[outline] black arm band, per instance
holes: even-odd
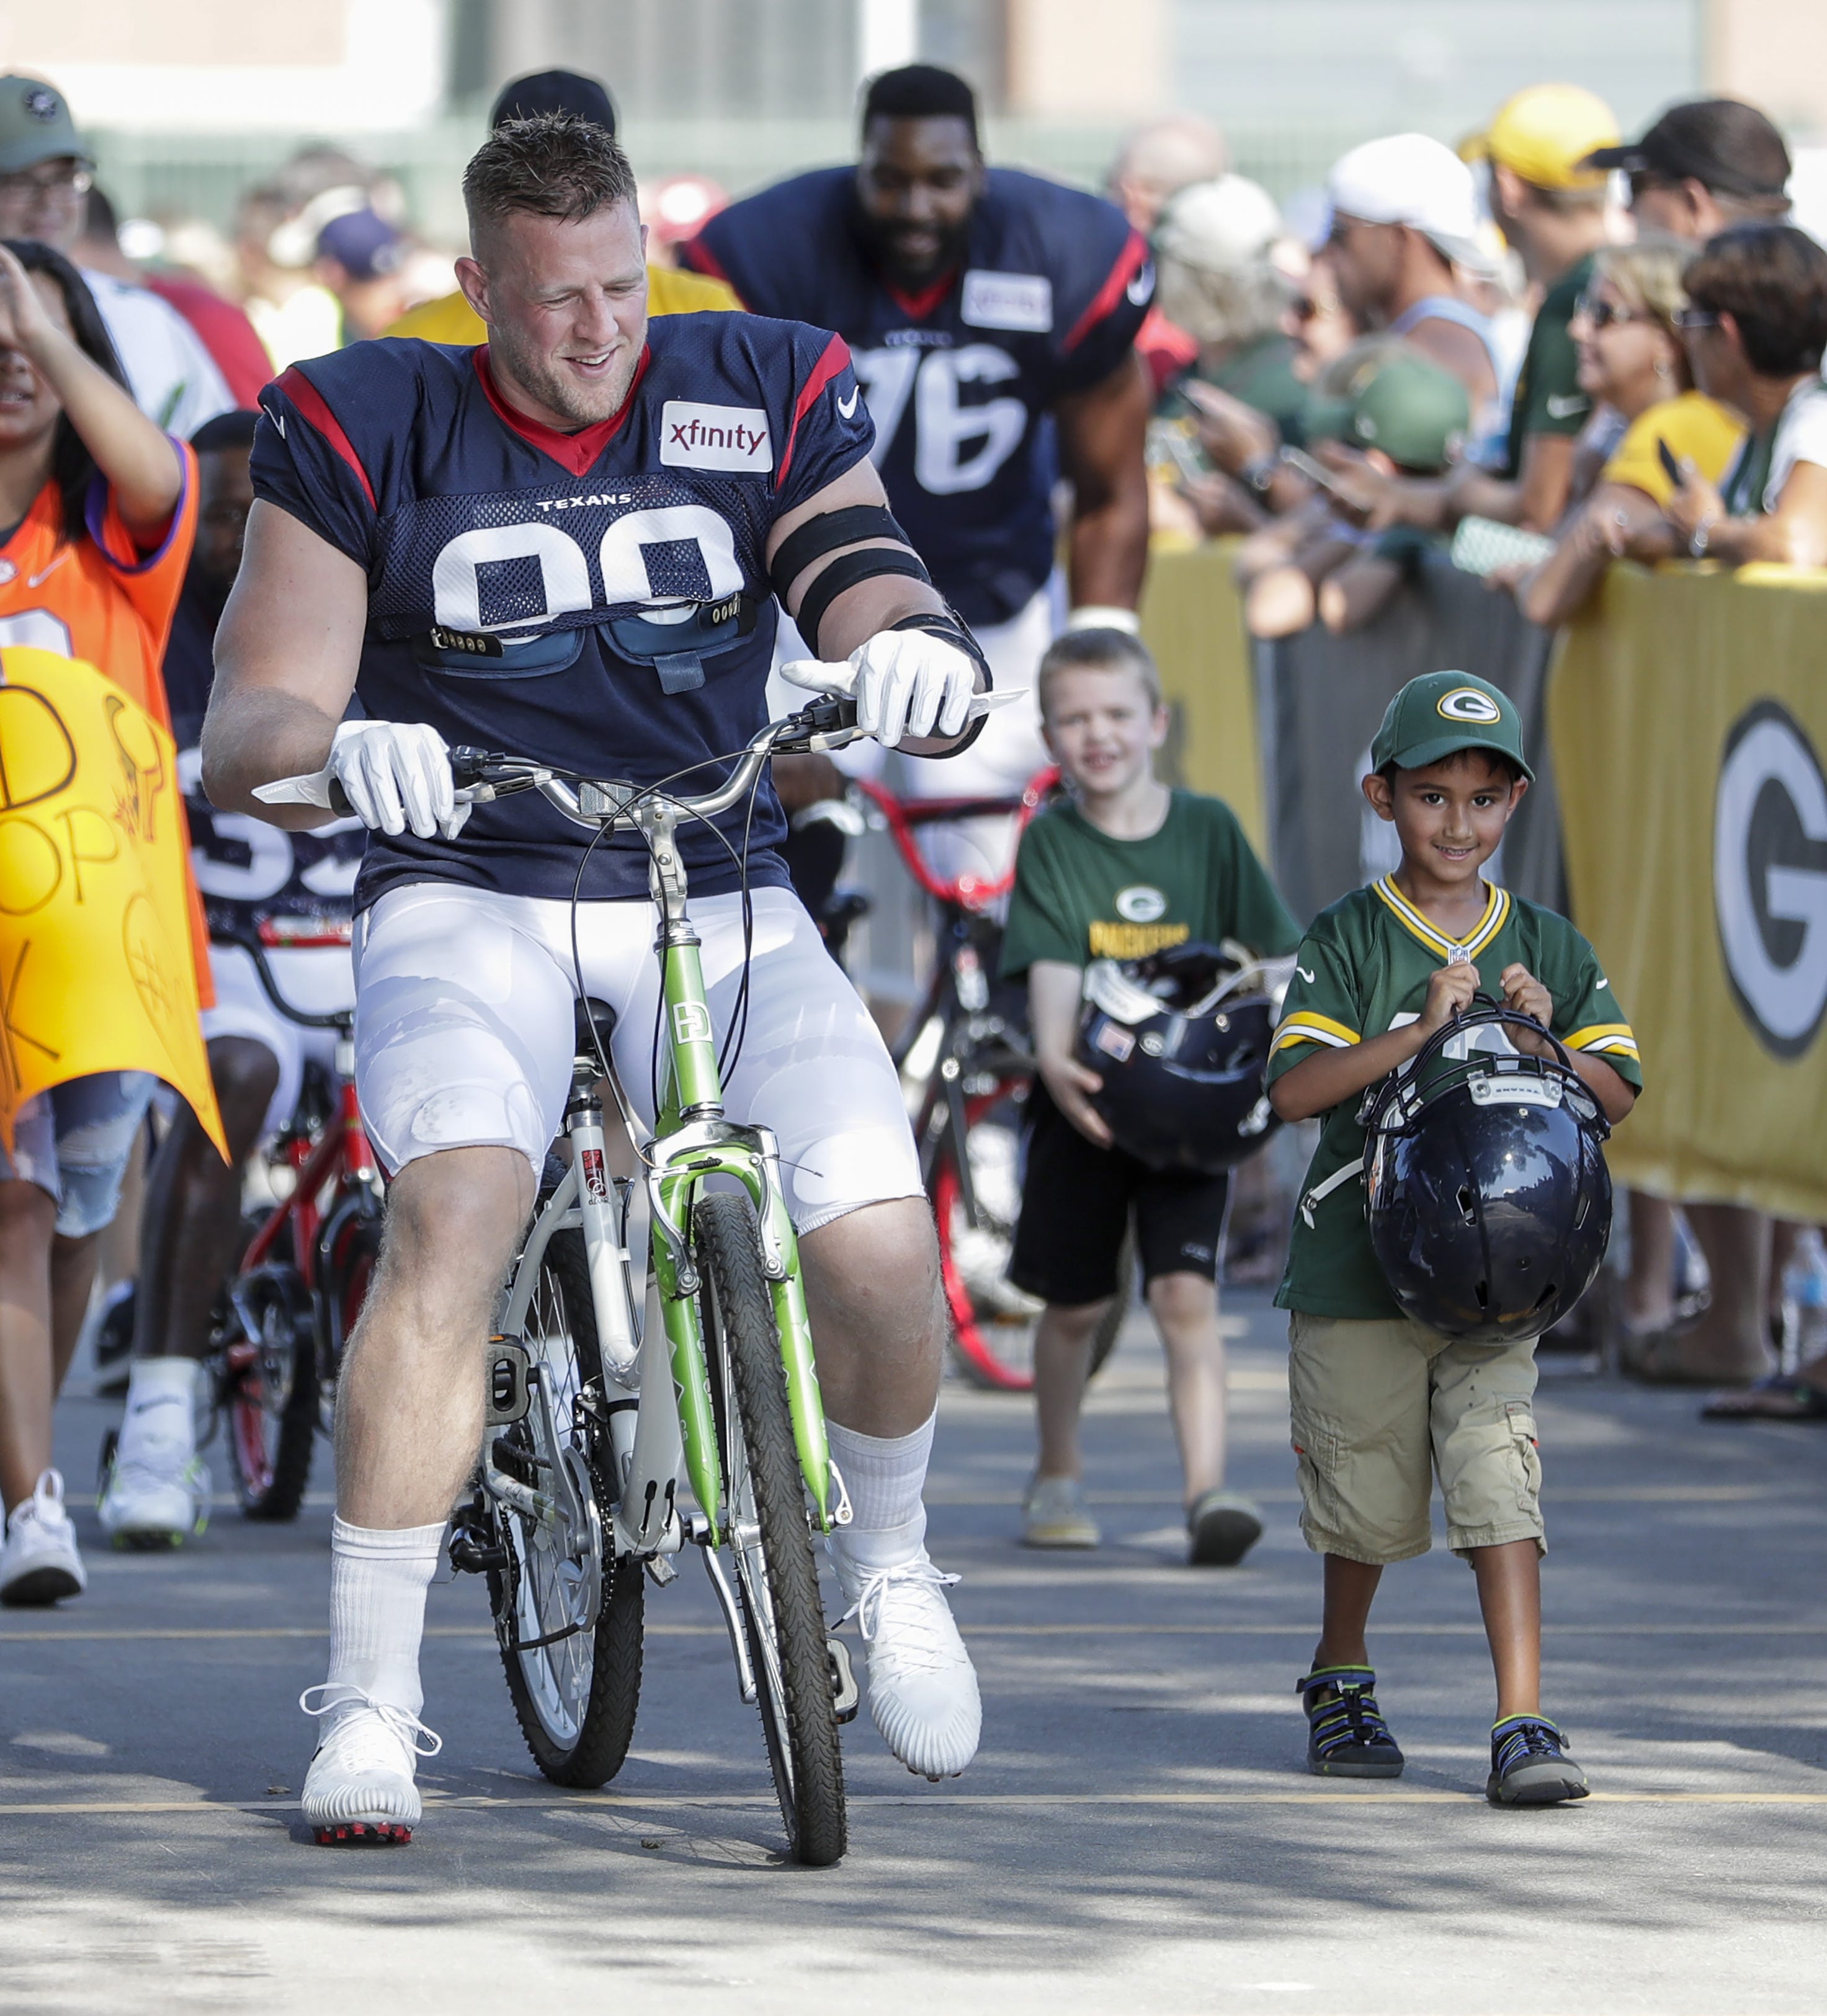
[[[993,678],[987,659],[976,639],[963,621],[948,608],[944,613],[922,611],[901,618],[889,627],[893,631],[919,630],[939,638],[962,651],[976,664],[981,674],[981,689],[985,692],[993,690]],[[982,733],[988,715],[982,715],[970,722],[959,739],[950,748],[938,753],[933,761],[957,755],[970,747]]]
[[[816,560],[838,549],[871,539],[888,539],[910,548],[912,543],[885,506],[857,506],[822,513],[805,522],[784,541],[769,567],[769,580],[776,595],[783,603],[797,577]]]
[[[923,563],[907,549],[869,548],[838,556],[815,577],[804,594],[795,620],[802,636],[816,652],[820,650],[818,632],[831,604],[841,593],[866,580],[882,576],[902,576],[928,584],[930,578]]]

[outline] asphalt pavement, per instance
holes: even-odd
[[[446,1746],[422,1771],[427,1811],[409,1849],[354,1854],[312,1845],[296,1805],[312,1736],[295,1697],[323,1674],[330,1509],[327,1447],[296,1525],[247,1525],[225,1496],[203,1540],[169,1557],[110,1554],[81,1504],[90,1591],[56,1612],[0,1612],[0,2011],[21,2012],[599,2010],[623,2016],[807,2010],[1061,2016],[1344,2008],[1356,2016],[1816,2016],[1827,2003],[1827,1434],[1818,1427],[1702,1424],[1695,1399],[1551,1370],[1540,1399],[1548,1526],[1547,1696],[1595,1787],[1581,1807],[1533,1813],[1494,1810],[1483,1799],[1491,1688],[1470,1575],[1443,1550],[1390,1571],[1372,1636],[1382,1701],[1411,1761],[1396,1785],[1339,1785],[1308,1777],[1294,1684],[1312,1647],[1318,1575],[1297,1530],[1278,1319],[1256,1298],[1233,1297],[1234,1482],[1261,1499],[1269,1532],[1239,1570],[1182,1566],[1176,1469],[1152,1335],[1137,1319],[1092,1400],[1089,1482],[1106,1539],[1096,1553],[1043,1557],[1017,1545],[1018,1497],[1031,1456],[1026,1402],[947,1385],[931,1492],[932,1539],[983,1679],[985,1745],[965,1778],[933,1787],[893,1763],[864,1715],[846,1732],[853,1847],[839,1868],[809,1872],[785,1863],[755,1712],[739,1701],[724,1634],[696,1567],[649,1598],[645,1694],[632,1755],[603,1794],[560,1794],[535,1774],[516,1731],[477,1581],[440,1582],[429,1603],[425,1715]],[[78,1496],[114,1408],[76,1399],[59,1413],[59,1459]]]

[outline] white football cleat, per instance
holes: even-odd
[[[417,1758],[438,1755],[443,1741],[414,1715],[390,1703],[378,1701],[355,1687],[327,1683],[304,1690],[299,1705],[308,1715],[337,1716],[311,1761],[302,1793],[303,1815],[319,1845],[391,1845],[409,1843],[423,1808],[414,1778]],[[315,1706],[310,1701],[314,1694],[325,1697]]]
[[[82,1593],[87,1581],[73,1527],[63,1504],[62,1475],[54,1469],[47,1469],[38,1477],[32,1496],[15,1505],[6,1520],[4,1542],[0,1544],[0,1603],[11,1606],[45,1605]]]
[[[865,1647],[871,1716],[889,1749],[913,1773],[934,1781],[962,1773],[975,1756],[981,1736],[982,1711],[976,1675],[942,1591],[959,1579],[938,1570],[923,1547],[914,1557],[884,1569],[853,1561],[839,1543],[830,1548],[848,1608],[839,1623],[856,1618]]]
[[[203,1533],[207,1523],[212,1483],[208,1467],[193,1455],[173,1466],[160,1460],[124,1460],[117,1452],[108,1470],[97,1507],[98,1521],[117,1547],[145,1549],[174,1548]]]

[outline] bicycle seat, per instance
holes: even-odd
[[[575,1050],[579,1056],[601,1058],[608,1057],[618,1014],[612,1006],[592,996],[578,998],[575,1003]]]

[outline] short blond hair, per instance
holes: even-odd
[[[1054,639],[1040,660],[1036,681],[1037,701],[1043,721],[1050,718],[1049,691],[1056,677],[1068,671],[1088,670],[1133,672],[1141,681],[1153,711],[1165,704],[1160,672],[1151,653],[1139,637],[1123,630],[1104,628],[1090,628],[1068,632]]]

